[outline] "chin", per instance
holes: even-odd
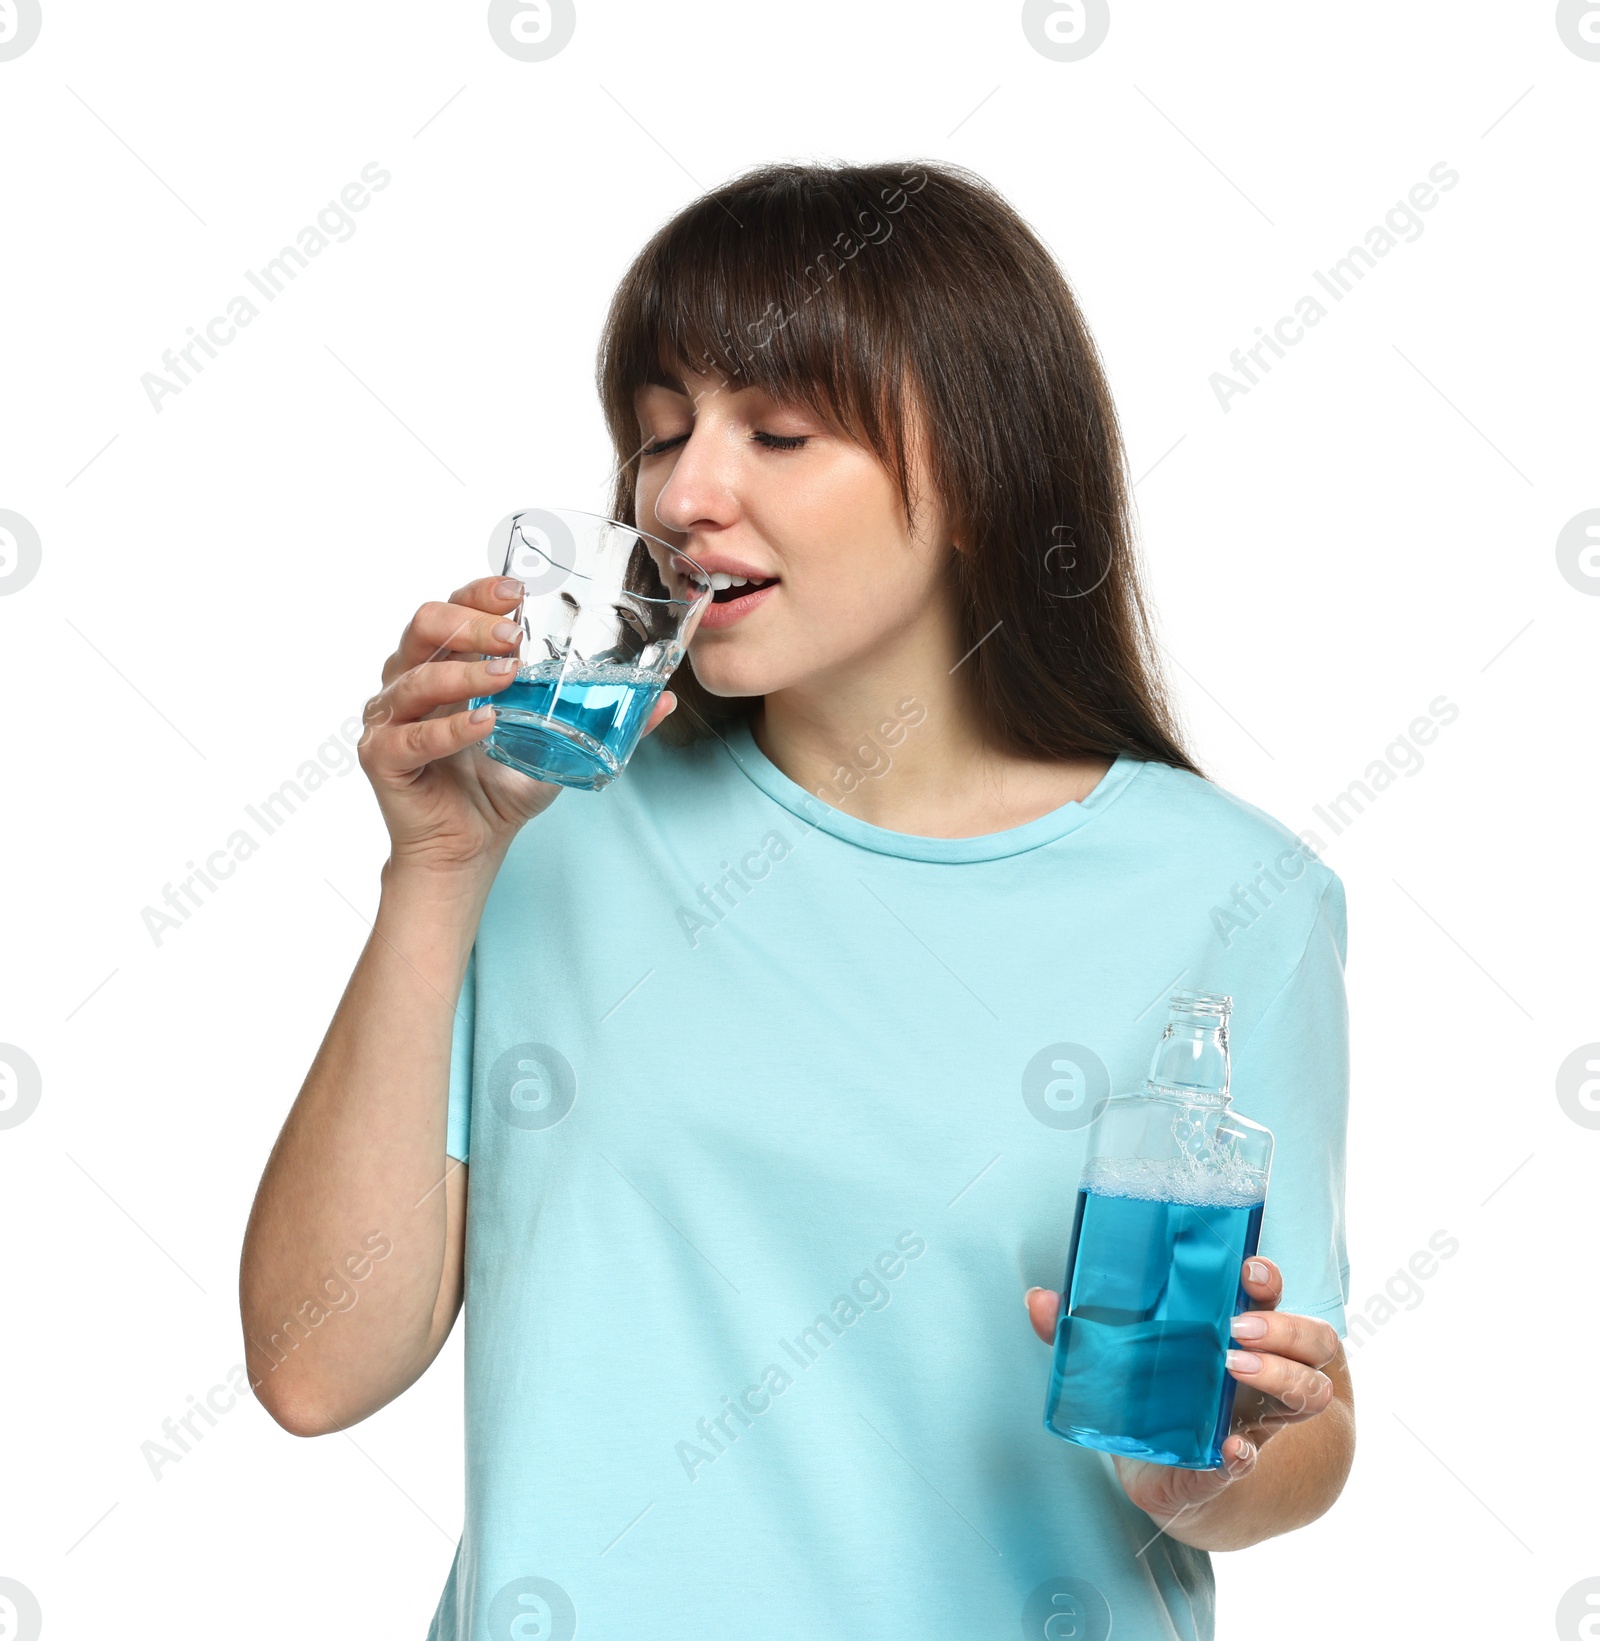
[[[774,666],[770,659],[757,654],[738,655],[725,646],[720,653],[704,654],[691,645],[689,660],[696,680],[710,695],[721,698],[736,698],[764,696],[795,682],[793,670]]]

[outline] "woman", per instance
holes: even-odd
[[[606,792],[562,795],[482,756],[492,710],[466,706],[510,679],[517,584],[481,579],[418,611],[386,666],[361,753],[392,838],[375,929],[266,1170],[244,1248],[243,1315],[260,1400],[296,1434],[340,1430],[394,1399],[428,1367],[466,1297],[468,1519],[431,1636],[832,1636],[1212,1634],[1210,1550],[1240,1548],[1314,1520],[1340,1492],[1354,1447],[1343,1335],[1344,903],[1341,883],[1282,826],[1207,782],[1181,746],[1165,705],[1136,575],[1120,432],[1094,347],[1060,271],[1022,220],[980,179],[935,166],[766,167],[689,205],[639,255],[612,302],[598,380],[619,462],[613,509],[713,571],[717,596],[626,774]],[[1236,1104],[1278,1135],[1272,1197],[1230,1368],[1241,1389],[1222,1471],[1114,1462],[1046,1433],[1040,1415],[1091,1090],[1138,1084],[1175,983],[1233,995]],[[331,1272],[361,1300],[332,1316],[312,1300]]]

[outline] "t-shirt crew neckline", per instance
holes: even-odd
[[[1125,752],[1119,754],[1095,788],[1083,800],[1073,800],[1025,824],[999,832],[959,838],[941,838],[902,833],[883,828],[844,813],[791,780],[761,752],[746,720],[739,720],[723,734],[724,745],[738,768],[765,794],[804,821],[845,842],[876,853],[929,862],[960,864],[1002,859],[1052,843],[1091,821],[1115,801],[1142,769],[1145,761]]]

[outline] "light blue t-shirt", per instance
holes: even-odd
[[[934,1636],[1211,1637],[1214,1587],[1209,1557],[1165,1537],[1120,1491],[1109,1458],[1055,1438],[1042,1425],[1051,1353],[1027,1324],[1024,1289],[1061,1286],[1087,1127],[1097,1099],[1143,1081],[1174,986],[1231,994],[1234,1106],[1277,1136],[1261,1247],[1285,1272],[1284,1309],[1329,1319],[1342,1336],[1349,1287],[1343,1221],[1347,1061],[1345,894],[1338,878],[1277,821],[1193,774],[1122,755],[1088,798],[1001,834],[954,840],[896,834],[845,815],[788,780],[742,728],[683,750],[648,739],[613,788],[565,795],[517,836],[489,896],[457,1013],[447,1149],[471,1161],[465,1266],[467,1519],[429,1641],[689,1641],[925,1641]]]

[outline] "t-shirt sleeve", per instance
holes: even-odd
[[[455,1014],[450,1069],[446,1153],[464,1162],[468,1160],[475,1006],[475,950],[469,958]]]
[[[1345,893],[1340,879],[1332,875],[1318,902],[1308,940],[1296,966],[1249,1036],[1234,1047],[1231,1089],[1235,1109],[1273,1129],[1275,1143],[1259,1251],[1279,1265],[1283,1275],[1282,1311],[1326,1319],[1343,1339],[1350,1287],[1344,1212],[1349,1066],[1348,1017],[1344,977],[1347,943]]]

